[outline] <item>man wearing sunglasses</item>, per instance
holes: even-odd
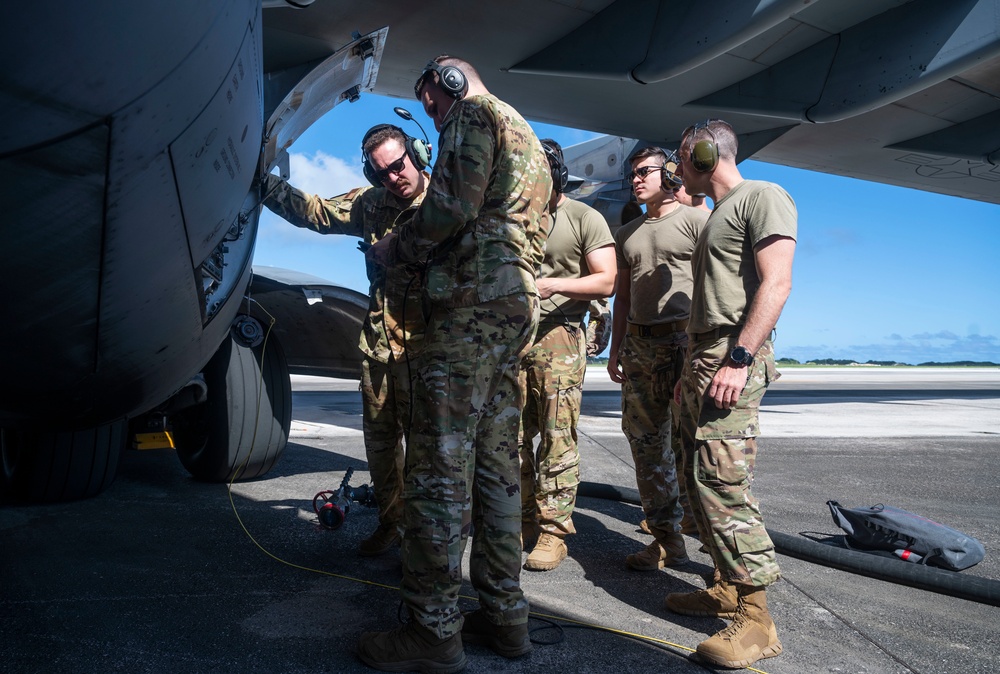
[[[423,330],[418,273],[404,267],[386,268],[366,260],[366,269],[370,284],[369,312],[364,322],[359,345],[363,353],[361,389],[363,402],[363,428],[367,459],[379,510],[379,524],[376,530],[359,544],[358,553],[363,556],[377,556],[389,551],[400,539],[404,423],[408,422],[409,380],[406,368],[407,352],[415,349],[422,337]],[[328,199],[302,192],[275,175],[266,175],[263,204],[291,224],[325,234],[338,234],[361,237],[361,247],[375,243],[387,234],[402,211],[420,206],[430,175],[420,169],[429,158],[420,154],[425,148],[394,125],[378,125],[367,132],[362,143],[365,174],[374,185],[354,189],[343,195]]]
[[[541,263],[550,220],[548,210],[552,180],[542,145],[518,111],[489,93],[476,70],[464,60],[441,55],[423,67],[414,91],[440,134],[438,155],[425,199],[408,220],[398,222],[394,232],[373,246],[368,255],[391,267],[400,261],[423,265],[429,318],[425,339],[413,365],[413,424],[407,449],[402,550],[402,597],[412,619],[395,631],[363,633],[357,646],[360,659],[373,668],[389,671],[457,672],[466,665],[463,642],[482,643],[504,657],[517,657],[532,650],[527,628],[529,606],[521,588],[520,504],[517,440],[521,401],[518,385],[519,361],[535,334],[540,309],[535,277]],[[462,555],[471,532],[470,576],[481,603],[478,610],[464,616],[456,606],[462,583]]]
[[[773,183],[743,179],[736,164],[737,138],[731,126],[722,120],[710,120],[686,129],[681,142],[682,174],[690,191],[709,195],[715,206],[692,257],[694,280],[689,327],[690,346],[681,380],[675,388],[675,400],[681,405],[682,477],[688,489],[695,520],[716,567],[714,582],[703,591],[668,594],[664,605],[678,614],[731,618],[734,623],[697,646],[700,656],[716,665],[731,668],[748,667],[759,659],[778,655],[783,650],[767,607],[765,588],[778,580],[780,573],[773,544],[765,528],[758,503],[751,491],[759,431],[759,405],[769,383],[777,378],[770,336],[790,291],[797,227],[797,208],[787,192]]]
[[[639,571],[651,571],[688,562],[683,534],[697,532],[679,488],[677,468],[680,448],[671,407],[673,389],[681,371],[687,340],[686,332],[692,287],[691,255],[708,215],[704,211],[681,204],[674,193],[681,183],[676,174],[676,156],[656,147],[643,147],[632,156],[630,177],[636,198],[646,209],[645,214],[615,232],[618,273],[613,309],[611,345],[607,369],[612,380],[622,385],[622,427],[632,450],[638,488],[649,532],[655,540],[641,551],[626,556],[626,567]]]

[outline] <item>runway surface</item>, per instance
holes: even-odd
[[[399,553],[363,560],[353,551],[376,524],[375,511],[355,506],[341,530],[318,527],[310,502],[317,491],[336,488],[348,467],[355,468],[354,485],[367,480],[357,382],[295,376],[292,441],[275,470],[261,480],[227,486],[193,483],[171,452],[130,452],[123,460],[118,481],[102,496],[73,504],[0,508],[0,672],[363,672],[352,651],[359,632],[397,625]],[[838,533],[824,503],[831,498],[851,507],[886,503],[916,512],[977,537],[988,550],[984,562],[960,574],[1000,582],[1000,485],[1000,369],[788,368],[765,398],[755,486],[769,529],[797,536],[802,532]],[[641,509],[626,503],[581,497],[574,518],[578,533],[568,539],[570,557],[553,572],[522,572],[522,584],[536,614],[574,620],[560,633],[533,617],[534,653],[512,661],[470,645],[468,672],[714,671],[688,657],[697,643],[723,626],[723,621],[673,615],[661,606],[665,593],[701,587],[711,562],[688,538],[689,565],[652,573],[626,571],[623,558],[651,540],[637,528]],[[785,653],[756,664],[764,672],[994,672],[1000,655],[994,630],[1000,610],[994,606],[860,576],[780,555],[784,578],[767,593]],[[579,431],[584,481],[635,488],[631,453],[620,429],[620,397],[604,371],[589,370]],[[467,582],[462,595],[475,596]]]

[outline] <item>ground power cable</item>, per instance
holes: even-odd
[[[564,630],[568,628],[590,629],[605,632],[651,645],[675,657],[682,657],[691,664],[703,667],[708,671],[715,671],[697,660],[688,657],[696,651],[689,647],[652,636],[630,632],[607,626],[539,612],[531,611],[528,618],[545,623],[542,627],[534,627],[529,630],[529,635],[548,629],[558,629],[559,637],[554,640],[541,640],[537,638],[531,638],[532,643],[542,646],[557,644],[562,641]],[[232,486],[249,459],[249,453],[226,486],[231,508],[241,529],[254,546],[266,556],[279,563],[298,570],[398,592],[402,591],[400,587],[301,565],[287,560],[273,553],[261,544],[250,531],[240,514],[233,497]],[[478,598],[466,595],[459,595],[459,599],[463,599],[478,603]],[[759,674],[767,674],[764,670],[748,667],[747,670]],[[262,363],[266,347],[267,337],[266,335],[262,349]]]
[[[534,611],[530,611],[528,617],[547,624],[529,629],[530,635],[548,629],[559,629],[560,636],[554,640],[541,640],[536,637],[531,638],[532,643],[542,646],[553,645],[562,642],[562,634],[566,628],[588,629],[605,632],[631,639],[659,648],[676,657],[682,657],[691,664],[703,667],[708,671],[716,671],[688,655],[696,653],[695,649],[660,638],[607,626]],[[228,485],[230,505],[240,527],[249,540],[266,556],[279,563],[298,570],[394,591],[401,591],[400,587],[334,572],[301,565],[287,560],[273,553],[257,540],[249,530],[239,513],[232,495],[232,480]],[[458,594],[458,598],[478,603],[478,597]],[[764,670],[748,667],[747,670],[759,674],[767,674]]]
[[[258,381],[256,413],[252,438],[247,456],[234,472],[227,485],[227,493],[231,508],[241,529],[250,541],[265,555],[275,561],[295,569],[357,583],[401,592],[399,587],[297,564],[284,559],[273,553],[263,546],[249,530],[239,513],[233,497],[232,486],[249,461],[256,438],[259,425],[261,407],[260,402],[263,394],[264,360],[269,337],[276,320],[260,304],[256,303],[269,318],[269,322],[262,345],[259,367],[261,376]],[[547,624],[530,630],[529,634],[549,629],[558,629],[559,637],[553,641],[542,641],[531,639],[532,643],[540,645],[553,645],[562,641],[564,631],[567,627],[601,631],[638,641],[658,648],[676,657],[683,657],[686,661],[710,671],[715,671],[696,659],[688,656],[696,653],[695,649],[663,639],[606,626],[554,615],[531,611],[528,616]],[[748,667],[744,669],[758,674],[767,674],[764,670]],[[478,598],[459,594],[458,598],[478,602]]]

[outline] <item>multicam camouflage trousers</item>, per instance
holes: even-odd
[[[686,333],[680,332],[667,337],[643,338],[627,334],[622,343],[619,360],[626,381],[622,388],[622,428],[630,444],[635,465],[638,492],[648,526],[656,539],[662,541],[669,535],[680,531],[680,523],[684,513],[677,473],[680,446],[675,437],[672,409],[672,390],[679,377],[687,342]]]
[[[521,362],[520,384],[524,405],[522,412],[520,438],[522,522],[538,521],[542,531],[562,537],[575,533],[572,517],[580,477],[577,432],[586,364],[585,345],[586,333],[580,325],[551,324],[542,323],[535,342]],[[540,433],[541,437],[536,455],[534,440]]]
[[[462,581],[461,559],[467,537],[472,532],[470,575],[481,605],[496,625],[526,624],[529,608],[519,584],[521,558],[519,475],[517,437],[521,403],[518,381],[519,361],[533,339],[538,317],[538,296],[521,294],[504,297],[470,307],[433,309],[424,346],[412,364],[413,424],[406,454],[402,554],[402,596],[415,619],[442,639],[461,631],[462,618],[456,604]]]
[[[402,516],[402,494],[405,428],[409,421],[409,381],[406,361],[397,361],[387,364],[366,356],[362,363],[361,389],[363,406],[363,426],[366,454],[379,512],[379,524],[384,528],[399,527]]]
[[[759,434],[759,406],[768,384],[777,378],[772,344],[768,340],[757,352],[750,367],[748,381],[735,407],[728,410],[718,409],[706,395],[714,376],[726,360],[733,346],[731,338],[724,338],[693,343],[688,352],[682,377],[681,435],[683,447],[682,474],[690,494],[692,508],[700,534],[724,579],[743,585],[766,586],[776,581],[780,575],[773,544],[765,529],[758,503],[751,491],[757,449],[756,438]]]

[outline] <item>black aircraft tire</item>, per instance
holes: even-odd
[[[261,360],[262,347],[251,348],[240,345],[229,338],[223,344],[204,370],[208,393],[207,402],[184,411],[177,420],[176,443],[180,461],[196,480],[212,482],[229,482],[236,473],[236,481],[253,479],[264,475],[275,465],[287,443],[291,417],[291,389],[287,362],[279,343],[273,338],[265,342],[266,352]]]
[[[123,420],[82,431],[32,431],[0,429],[0,500],[33,503],[48,503],[70,501],[96,496],[113,483],[116,475],[120,456],[127,440],[127,423]]]

